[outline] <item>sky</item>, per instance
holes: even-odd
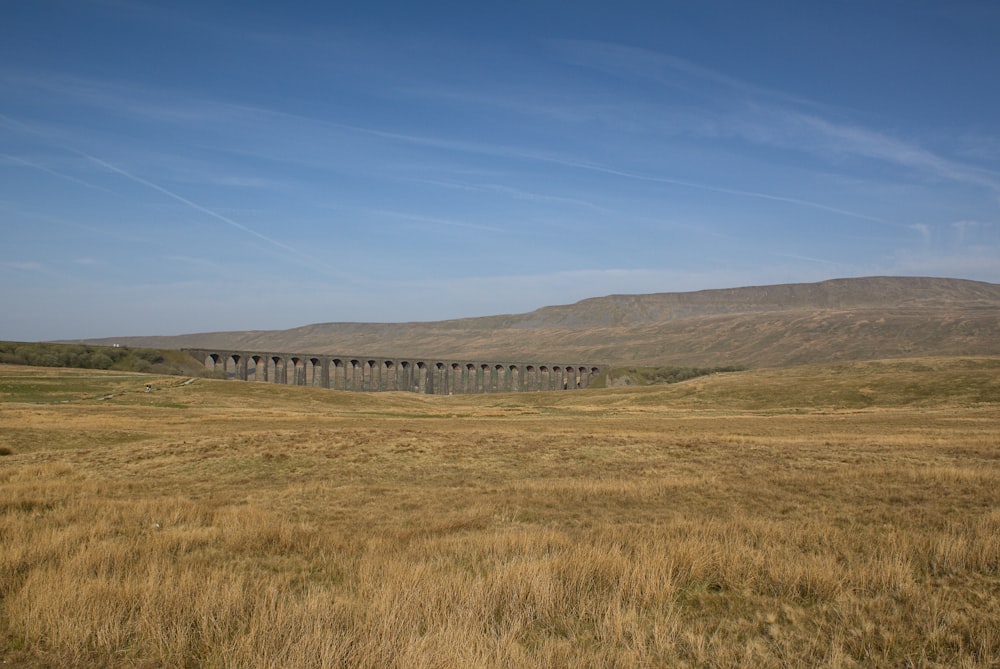
[[[314,323],[424,321],[518,312],[610,294],[673,292],[878,275],[955,277],[1000,283],[1000,4],[990,0],[893,0],[634,2],[307,2],[100,0],[0,0],[0,340],[24,341],[287,328]]]

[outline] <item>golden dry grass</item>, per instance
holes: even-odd
[[[12,453],[0,458],[0,661],[28,666],[175,667],[870,667],[991,667],[1000,662],[1000,359],[914,360],[728,374],[665,387],[509,395],[436,397],[392,393],[367,395],[303,388],[0,366],[0,445]]]

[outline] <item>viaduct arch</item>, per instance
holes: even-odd
[[[339,390],[365,392],[406,391],[424,394],[467,394],[563,390],[587,388],[592,378],[603,370],[597,365],[426,359],[273,352],[254,352],[212,349],[183,349],[190,355],[203,362],[209,370],[222,371],[236,380],[319,387]]]

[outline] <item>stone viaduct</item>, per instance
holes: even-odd
[[[407,391],[428,394],[462,394],[541,391],[587,388],[592,377],[601,372],[601,366],[574,364],[546,364],[515,362],[477,362],[449,360],[282,353],[262,353],[213,349],[183,349],[190,355],[203,362],[209,370],[225,372],[228,378],[283,384],[311,386],[350,391],[376,392],[381,391]]]

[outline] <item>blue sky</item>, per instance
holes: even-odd
[[[143,2],[128,0],[8,0],[0,5],[0,339],[35,340],[293,327],[316,322],[429,320],[517,312],[614,293],[670,292],[872,275],[944,276],[1000,282],[1000,3],[983,1],[676,2],[520,3]]]

